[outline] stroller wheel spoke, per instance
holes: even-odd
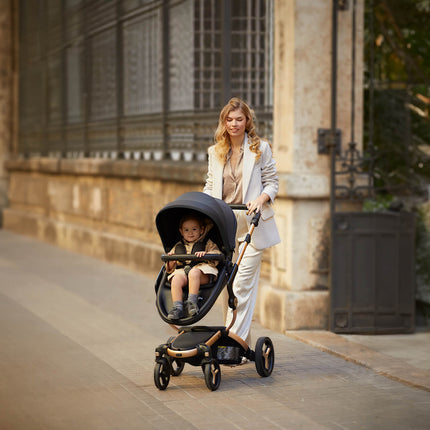
[[[271,349],[269,346],[264,352],[263,350],[263,355],[265,362],[265,367],[268,368],[269,368],[270,362],[270,355]]]
[[[217,375],[219,371],[219,369],[214,369],[214,371],[212,373],[213,381],[212,382],[214,386],[216,384],[217,376]]]

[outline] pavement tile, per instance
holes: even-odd
[[[161,320],[154,306],[154,279],[128,270],[0,230],[0,429],[66,429],[147,429],[171,426],[182,429],[341,429],[427,429],[430,416],[430,395],[421,384],[412,385],[404,379],[414,375],[410,366],[403,362],[403,374],[396,357],[385,356],[385,368],[378,368],[383,352],[359,347],[360,358],[356,356],[357,348],[345,343],[347,339],[325,332],[284,334],[272,332],[255,323],[252,336],[270,335],[275,345],[275,370],[269,378],[259,378],[253,363],[234,368],[222,366],[222,381],[219,389],[214,392],[207,390],[201,368],[187,365],[180,377],[172,378],[166,391],[159,391],[153,384],[154,349],[173,333]],[[220,325],[222,310],[217,304],[207,317],[208,325]],[[400,374],[402,380],[388,379],[382,369]]]
[[[325,331],[287,331],[286,335],[298,340],[305,342],[322,350],[338,356],[344,359],[372,369],[378,373],[396,381],[404,383],[430,392],[430,371],[409,365],[405,367],[405,362],[397,358],[388,356],[357,343],[349,341],[333,333]]]

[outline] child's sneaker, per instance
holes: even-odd
[[[193,317],[199,313],[199,311],[197,303],[195,303],[189,300],[187,300],[185,304],[187,309],[188,317]]]
[[[182,309],[174,306],[170,311],[167,318],[170,320],[178,320],[182,318],[183,318],[184,314]]]

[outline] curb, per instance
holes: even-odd
[[[306,343],[323,351],[334,355],[346,360],[370,369],[383,376],[406,385],[430,392],[430,372],[426,370],[417,368],[408,364],[401,360],[375,351],[357,343],[348,340],[334,333],[326,331],[286,331],[285,335],[296,340]]]

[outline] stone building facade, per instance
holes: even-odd
[[[0,227],[2,224],[3,209],[8,205],[7,195],[8,177],[8,173],[5,167],[5,163],[14,151],[17,121],[16,119],[17,83],[17,78],[16,57],[17,53],[16,18],[16,11],[14,2],[3,0],[0,3],[0,111]]]
[[[16,25],[16,10],[18,2],[11,0],[0,0],[0,37],[2,41],[0,57],[0,205],[3,215],[3,228],[154,275],[160,267],[161,244],[154,225],[155,215],[164,205],[186,191],[202,189],[207,168],[204,162],[168,159],[117,159],[98,157],[94,154],[69,158],[56,154],[34,155],[29,158],[20,158],[17,146],[17,81],[15,64],[18,57]],[[328,230],[330,183],[329,157],[317,153],[317,129],[330,127],[332,1],[326,0],[273,0],[273,15],[273,146],[280,182],[280,190],[275,206],[282,242],[265,253],[256,314],[262,324],[275,330],[327,328],[329,299],[328,258]],[[337,98],[338,106],[337,125],[346,136],[350,132],[352,25],[352,9],[348,8],[338,14],[338,61]],[[356,77],[356,94],[362,95],[363,0],[357,0]],[[362,96],[355,96],[355,136],[359,146],[362,139]],[[102,128],[97,138],[103,138]]]

